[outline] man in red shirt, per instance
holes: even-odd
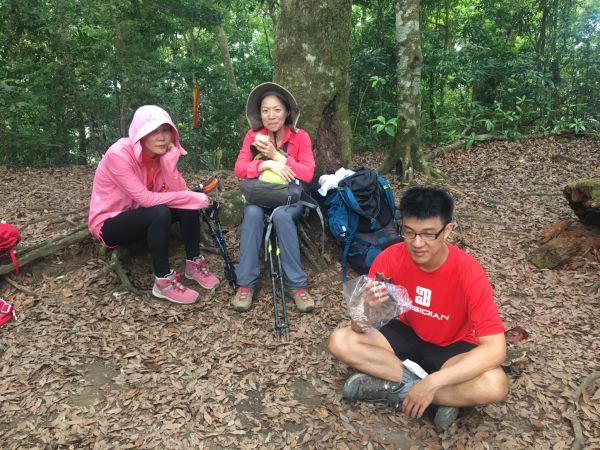
[[[453,198],[444,190],[427,187],[413,187],[406,192],[400,202],[403,242],[390,247],[377,256],[369,272],[369,277],[375,279],[376,275],[406,288],[412,300],[411,309],[378,330],[373,328],[363,329],[353,320],[351,326],[335,330],[330,337],[328,347],[333,356],[359,371],[346,380],[342,396],[351,401],[378,401],[394,406],[402,405],[402,411],[412,417],[421,417],[430,404],[436,405],[434,421],[437,427],[443,430],[449,427],[458,415],[459,407],[503,401],[508,393],[508,380],[501,367],[506,355],[504,330],[488,279],[480,264],[471,256],[446,241],[452,230]],[[372,308],[389,297],[381,283],[371,282],[362,297]],[[405,368],[411,364],[407,360],[417,363],[427,374],[416,375]]]

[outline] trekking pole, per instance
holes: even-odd
[[[289,341],[289,322],[287,312],[287,307],[285,299],[285,290],[280,257],[280,251],[276,234],[272,234],[269,238],[267,248],[273,297],[274,317],[274,328],[277,341],[281,340],[281,330],[285,330],[285,338]],[[274,252],[277,259],[277,266],[275,266],[273,254]],[[279,310],[279,298],[281,298],[281,317]],[[281,289],[280,294],[277,292]],[[279,278],[279,283],[276,282]]]
[[[284,280],[281,263],[279,243],[278,237],[276,233],[275,235],[275,241],[277,261],[281,293],[281,297],[283,318],[283,327],[285,331],[286,341],[289,340],[289,323],[287,309],[287,305],[285,293],[285,287]]]
[[[224,275],[229,284],[232,288],[236,288],[236,281],[235,268],[229,256],[219,217],[219,208],[222,203],[217,200],[213,200],[210,204],[208,208],[200,210],[200,215],[206,224],[218,250],[219,250],[224,260]],[[220,186],[218,181],[215,177],[211,177],[210,179],[193,189],[193,191],[207,194]],[[214,228],[211,222],[214,222]]]
[[[270,239],[267,245],[267,248],[269,264],[271,282],[273,302],[274,314],[274,329],[277,341],[280,341],[281,333],[281,325],[279,319],[277,292],[276,279],[278,275],[273,262],[273,249],[272,240]]]

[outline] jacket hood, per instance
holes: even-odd
[[[178,131],[169,114],[163,109],[154,105],[145,105],[136,110],[129,128],[129,138],[133,148],[134,154],[137,159],[141,158],[142,147],[140,142],[142,138],[163,124],[169,124],[173,131],[173,144],[179,150],[179,154],[183,155],[187,154],[180,144],[179,135]]]

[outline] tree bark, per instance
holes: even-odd
[[[537,267],[552,269],[568,263],[576,256],[582,256],[592,251],[600,249],[600,233],[597,228],[585,226],[578,222],[558,221],[547,228],[544,232],[544,243],[539,247],[531,252],[528,257],[529,261]]]
[[[430,171],[420,147],[421,82],[421,72],[422,60],[419,17],[420,5],[419,0],[397,0],[396,9],[397,70],[398,76],[398,115],[397,130],[394,145],[380,168],[380,172],[387,173],[400,163],[404,180],[409,181],[413,179],[414,171],[422,171],[429,177]]]
[[[536,45],[536,49],[540,63],[540,67],[544,72],[545,68],[545,59],[544,57],[546,41],[546,35],[548,16],[548,11],[547,0],[541,0],[540,4],[540,8],[542,12],[542,16],[540,22],[539,34]]]
[[[231,94],[237,94],[237,86],[233,67],[228,47],[228,39],[226,33],[221,25],[215,25],[213,28],[213,32],[216,36],[222,59],[222,61],[226,71],[227,79],[229,90]]]
[[[61,237],[51,239],[45,242],[41,245],[37,245],[29,249],[25,249],[17,253],[17,258],[19,266],[23,266],[29,263],[50,255],[54,254],[60,250],[90,237],[90,234],[87,228],[87,224],[82,226],[71,231],[67,234]],[[14,269],[12,262],[6,264],[0,265],[0,275],[3,275],[12,272]]]
[[[569,203],[569,205],[579,219],[584,224],[600,227],[600,177],[574,181],[570,183],[563,189],[563,193]]]
[[[119,111],[119,125],[121,136],[127,136],[128,128],[128,121],[127,112],[129,109],[127,91],[126,87],[127,81],[127,69],[125,61],[124,50],[126,45],[122,30],[121,25],[115,16],[112,16],[112,22],[114,33],[114,39],[115,57],[117,69],[117,73],[113,82],[115,93],[115,97]]]
[[[274,81],[290,90],[298,102],[301,113],[299,125],[307,131],[312,139],[317,165],[316,175],[335,170],[341,166],[351,166],[351,131],[348,114],[349,76],[349,43],[351,28],[351,0],[282,0],[276,35],[274,55],[275,68]]]

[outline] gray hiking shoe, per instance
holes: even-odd
[[[438,406],[434,418],[434,423],[436,427],[439,431],[444,431],[448,429],[456,419],[459,414],[459,408],[455,407],[443,406]]]
[[[345,383],[342,392],[343,398],[353,402],[356,401],[365,401],[382,403],[394,407],[398,407],[402,402],[410,389],[420,378],[408,370],[404,370],[402,382],[394,382],[378,378],[362,373],[356,373],[349,377]]]

